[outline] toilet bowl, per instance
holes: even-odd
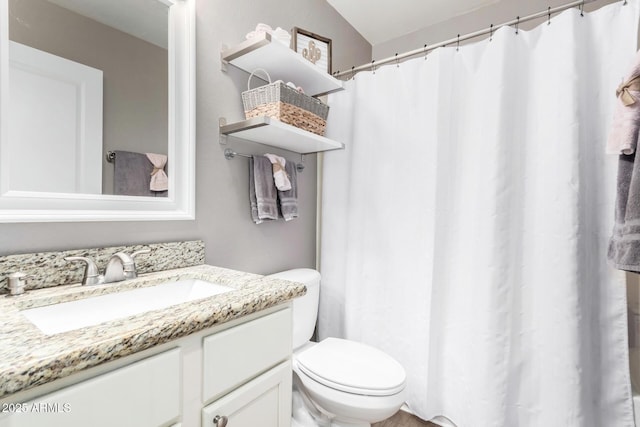
[[[349,425],[368,426],[372,423],[386,419],[398,411],[404,402],[405,372],[401,365],[389,356],[375,348],[351,341],[334,338],[328,338],[315,345],[306,347],[301,351],[294,353],[293,367],[295,373],[300,380],[306,392],[314,403],[332,419],[334,426]]]
[[[311,269],[295,269],[276,274],[271,277],[303,283],[307,286],[307,294],[293,301],[294,348],[293,357],[294,383],[298,389],[294,391],[303,395],[302,399],[294,399],[294,414],[292,426],[368,427],[373,423],[386,419],[399,410],[405,400],[405,391],[406,373],[401,365],[389,355],[373,347],[353,341],[336,338],[327,338],[318,343],[310,342],[316,322],[319,297],[320,274],[316,271]],[[304,420],[296,419],[295,414],[302,409],[295,407],[297,401],[303,402],[311,416],[305,414]]]

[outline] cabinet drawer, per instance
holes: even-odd
[[[202,410],[202,427],[217,427],[213,420],[216,416],[227,417],[229,426],[289,427],[291,419],[291,404],[292,382],[291,361],[286,361],[216,401]]]
[[[253,378],[291,356],[292,350],[292,310],[288,308],[205,338],[203,344],[203,401],[208,401],[224,394]]]
[[[63,427],[106,427],[121,426],[156,427],[177,421],[180,415],[180,397],[181,393],[180,374],[181,369],[180,350],[174,349],[91,379],[43,396],[26,403],[23,408],[28,412],[13,413],[6,418],[0,417],[0,427]]]

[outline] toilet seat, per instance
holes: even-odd
[[[402,366],[390,356],[383,352],[372,347],[356,342],[335,338],[327,338],[314,346],[297,354],[295,360],[300,371],[312,379],[325,386],[348,393],[366,396],[390,396],[400,392],[405,388],[406,375]]]

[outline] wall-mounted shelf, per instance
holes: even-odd
[[[312,96],[321,95],[343,89],[343,82],[324,72],[319,68],[288,47],[277,41],[272,41],[271,36],[265,33],[264,34],[245,41],[234,47],[221,52],[221,59],[224,63],[228,63],[249,73],[253,72],[257,68],[265,68],[274,79],[280,79],[286,82],[290,81],[303,88],[306,94]]]
[[[233,123],[220,125],[220,134],[235,137],[302,154],[306,154],[345,148],[344,144],[300,129],[268,117],[258,117]],[[221,119],[222,124],[225,119]]]

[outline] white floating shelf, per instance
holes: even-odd
[[[264,33],[263,35],[247,40],[232,48],[225,50],[221,53],[221,61],[233,65],[249,73],[260,67],[268,71],[273,80],[282,80],[286,83],[290,81],[303,88],[306,94],[312,96],[321,95],[343,89],[343,82],[325,72],[288,47],[277,41],[272,41],[270,34]]]
[[[344,144],[300,129],[268,117],[257,117],[250,119],[220,126],[220,134],[231,136],[302,154],[306,154],[339,149],[344,149]]]

